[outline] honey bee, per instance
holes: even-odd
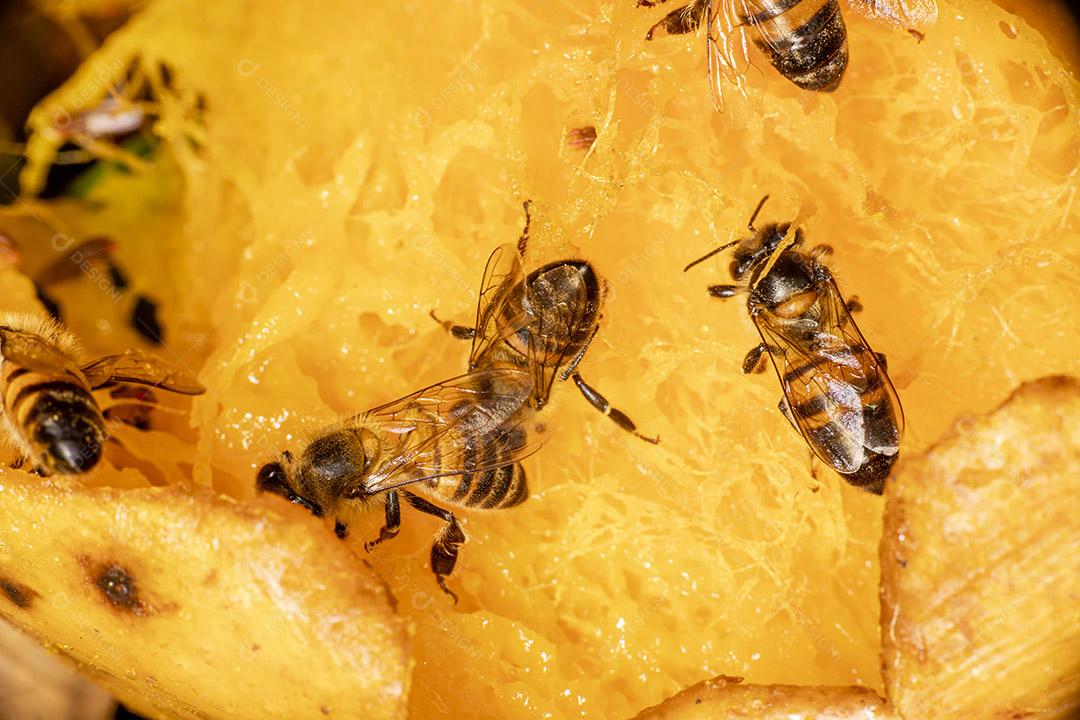
[[[187,395],[197,395],[205,390],[187,371],[170,368],[155,358],[134,349],[80,365],[76,360],[82,353],[74,336],[49,319],[30,315],[0,315],[0,400],[2,404],[3,423],[8,438],[40,474],[74,475],[87,472],[99,462],[107,436],[105,420],[92,391],[116,383],[131,383],[152,386]]]
[[[429,561],[438,585],[457,603],[457,596],[446,586],[446,577],[453,571],[465,536],[452,512],[439,505],[476,509],[502,509],[516,506],[528,498],[527,479],[519,461],[540,448],[540,431],[531,427],[527,401],[533,388],[531,375],[515,368],[485,368],[423,389],[322,430],[297,458],[287,451],[260,469],[256,481],[257,491],[274,493],[304,507],[318,517],[332,516],[338,538],[347,537],[349,517],[379,498],[382,502],[386,521],[377,538],[364,544],[367,551],[400,532],[400,496],[416,510],[439,517],[445,524],[433,542]]]
[[[526,226],[516,246],[508,243],[497,248],[490,257],[484,273],[474,327],[460,326],[431,316],[457,338],[472,341],[469,370],[487,367],[515,367],[529,372],[534,380],[529,405],[538,412],[547,404],[556,377],[563,381],[571,379],[588,402],[622,428],[653,445],[659,441],[641,434],[633,421],[584,380],[577,368],[598,331],[604,296],[604,286],[588,261],[572,259],[551,262],[525,275],[522,260],[527,247],[531,217],[530,202],[525,202]]]
[[[650,40],[657,34],[686,34],[694,31],[704,22],[707,28],[706,40],[709,71],[715,100],[719,87],[718,78],[722,74],[739,88],[749,60],[743,30],[748,28],[753,42],[781,74],[801,89],[831,93],[839,86],[848,63],[847,33],[839,0],[692,0],[668,14],[649,30],[646,38]],[[849,7],[871,17],[905,25],[928,22],[936,18],[936,0],[848,0]],[[638,7],[653,7],[669,0],[638,0]]]
[[[889,378],[885,356],[872,351],[850,314],[862,309],[856,298],[845,301],[829,269],[820,261],[831,253],[831,248],[822,244],[807,252],[802,249],[804,234],[789,223],[771,223],[757,230],[753,223],[768,197],[764,197],[747,223],[752,236],[725,244],[686,266],[686,270],[734,245],[730,274],[737,283],[746,279],[745,285],[712,285],[707,291],[715,298],[729,298],[741,291],[747,292],[747,309],[763,340],[746,354],[742,367],[744,373],[763,372],[767,353],[781,382],[783,396],[778,406],[781,412],[821,460],[855,486],[878,495],[898,455],[904,420],[900,401]],[[776,252],[791,234],[791,245]]]

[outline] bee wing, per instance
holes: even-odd
[[[473,342],[470,354],[470,369],[478,367],[492,350],[512,335],[527,327],[529,321],[520,298],[514,298],[517,289],[523,287],[524,274],[520,255],[513,244],[507,243],[496,248],[490,256],[485,268],[478,301]]]
[[[35,372],[56,373],[70,372],[78,377],[79,369],[75,362],[66,354],[37,334],[26,332],[8,327],[0,327],[0,354],[6,360]]]
[[[724,82],[731,84],[745,95],[744,80],[750,64],[750,59],[745,17],[752,24],[757,25],[753,19],[756,15],[752,4],[748,4],[747,0],[710,0],[707,19],[706,48],[710,84],[714,105],[718,108],[722,107],[723,88]],[[764,42],[771,41],[762,34]]]
[[[109,237],[94,237],[70,248],[64,252],[37,274],[36,281],[40,286],[48,286],[75,278],[82,272],[87,262],[108,258],[115,249],[115,242]]]
[[[373,471],[364,482],[364,492],[373,494],[435,478],[485,470],[515,462],[535,452],[541,444],[539,440],[530,436],[523,424],[511,420],[529,399],[533,381],[528,373],[512,368],[500,367],[480,370],[437,384],[368,411],[351,421],[374,425],[398,438],[398,446],[393,455]],[[472,444],[477,440],[498,445],[500,452],[488,454],[490,462],[478,463],[470,458]]]
[[[937,18],[937,0],[851,0],[849,4],[857,11],[872,19],[882,19],[902,27],[925,26],[934,23]]]
[[[897,453],[903,420],[898,398],[876,355],[870,350],[846,308],[835,282],[830,279],[827,284],[827,297],[821,300],[820,330],[814,334],[813,348],[807,340],[795,336],[765,314],[754,319],[766,343],[780,379],[791,420],[818,457],[840,473],[851,474],[863,466],[867,450],[886,455]],[[868,396],[877,401],[868,402]]]
[[[831,326],[838,328],[848,347],[855,349],[862,365],[862,377],[866,378],[863,399],[866,434],[863,445],[871,450],[887,456],[898,452],[900,438],[903,433],[905,421],[900,400],[886,370],[877,354],[872,351],[847,308],[834,279],[829,278],[828,304]],[[872,401],[866,397],[871,392]]]
[[[194,376],[183,368],[170,367],[157,358],[138,350],[130,349],[121,354],[103,357],[83,367],[82,371],[92,388],[97,388],[112,382],[125,382],[158,387],[180,394],[191,395],[202,394],[206,390]]]
[[[587,289],[582,284],[576,297],[531,318],[528,340],[528,367],[533,376],[534,396],[546,403],[557,374],[573,359],[569,339],[581,336],[588,315],[589,299]],[[529,305],[535,307],[540,303],[532,300]]]

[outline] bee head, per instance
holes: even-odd
[[[756,231],[755,235],[740,242],[733,253],[733,259],[729,267],[732,277],[737,281],[741,281],[758,268],[765,265],[788,234],[791,223],[770,223]],[[799,245],[803,240],[803,234],[801,229],[796,229],[793,247]]]
[[[282,464],[278,462],[272,462],[264,465],[258,472],[256,483],[257,492],[267,492],[277,494],[294,503],[304,507],[317,517],[323,517],[324,511],[319,505],[296,493],[289,481],[289,476]]]

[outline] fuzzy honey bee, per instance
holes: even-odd
[[[104,357],[86,364],[79,364],[80,348],[74,336],[49,319],[30,315],[2,315],[0,319],[0,398],[2,402],[3,424],[7,437],[37,471],[43,474],[75,475],[90,471],[100,460],[107,437],[106,422],[92,391],[117,383],[147,385],[186,395],[201,394],[205,389],[186,371],[171,368],[155,358],[136,350]]]
[[[851,484],[874,494],[882,494],[885,481],[898,456],[904,420],[900,402],[889,378],[884,355],[873,352],[850,314],[862,308],[855,298],[845,301],[828,267],[821,262],[832,250],[821,244],[808,252],[803,250],[804,234],[789,223],[771,223],[757,230],[753,224],[768,196],[756,208],[748,224],[752,236],[724,244],[687,266],[686,270],[726,249],[735,247],[729,273],[736,282],[747,281],[742,285],[713,285],[707,290],[712,297],[727,298],[747,291],[747,309],[762,341],[747,353],[742,366],[744,373],[764,371],[766,354],[771,360],[784,392],[778,408],[818,457]],[[790,236],[790,245],[776,252]]]
[[[556,377],[563,381],[572,379],[582,395],[592,406],[610,418],[620,427],[653,444],[659,441],[641,434],[632,420],[583,379],[578,367],[599,329],[604,297],[604,287],[593,267],[585,260],[570,259],[551,262],[525,275],[522,261],[529,239],[530,203],[525,202],[526,226],[517,244],[503,244],[490,255],[484,274],[474,327],[468,327],[438,320],[455,338],[473,341],[468,363],[470,370],[488,367],[512,367],[531,373],[533,389],[529,404],[537,412],[547,404]]]
[[[841,8],[841,0],[693,0],[669,13],[648,31],[647,40],[662,34],[686,34],[706,25],[706,48],[710,78],[715,99],[720,89],[719,77],[723,76],[740,89],[749,61],[744,32],[748,30],[753,43],[764,53],[777,71],[801,89],[829,93],[839,86],[848,64],[849,56],[846,27]],[[916,23],[928,23],[937,17],[936,0],[847,0],[848,7],[871,17],[906,26]],[[669,0],[638,0],[638,7],[653,7]]]
[[[320,432],[297,458],[287,451],[277,460],[261,467],[255,485],[260,492],[276,493],[304,507],[318,517],[332,516],[338,537],[347,537],[349,520],[375,502],[382,501],[386,521],[377,538],[364,544],[367,551],[399,534],[401,497],[417,511],[438,517],[445,523],[433,542],[429,561],[438,585],[457,602],[457,597],[445,583],[454,568],[465,536],[452,512],[441,505],[484,510],[516,507],[528,497],[526,478],[519,461],[540,447],[539,432],[533,429],[527,402],[533,389],[530,374],[514,368],[487,368],[440,383],[343,421]]]

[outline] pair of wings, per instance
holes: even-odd
[[[530,413],[521,411],[528,401],[532,388],[532,378],[525,371],[510,367],[480,369],[434,385],[367,411],[346,421],[354,425],[367,425],[395,438],[396,451],[376,467],[364,480],[363,492],[370,495],[441,477],[482,472],[520,461],[538,450],[542,443],[527,427]],[[471,461],[467,448],[494,445],[501,451],[486,461]]]
[[[525,366],[532,377],[533,385],[532,397],[537,406],[545,405],[558,372],[573,359],[573,347],[569,339],[579,337],[587,320],[587,298],[581,297],[554,307],[547,307],[541,312],[532,312],[540,304],[531,294],[520,255],[515,245],[509,243],[499,246],[490,256],[483,275],[476,313],[475,330],[469,361],[470,369],[486,367],[507,342],[512,342],[516,351],[525,354]]]
[[[569,360],[565,353],[547,357],[538,347],[547,338],[568,338],[584,319],[582,308],[570,305],[545,314],[556,327],[542,327],[540,318],[529,310],[532,306],[521,257],[514,243],[498,246],[489,257],[481,284],[467,374],[424,389],[371,410],[351,420],[358,423],[371,423],[403,439],[399,451],[364,480],[365,493],[382,492],[435,478],[491,470],[523,459],[537,451],[543,442],[527,427],[531,413],[525,409],[539,399],[545,401],[560,367]],[[501,451],[484,463],[462,461],[465,444],[477,442],[497,445]],[[507,346],[512,342],[515,348],[527,347],[524,367],[499,361],[500,352],[517,352]]]
[[[749,24],[757,33],[758,39],[774,51],[780,48],[784,39],[771,32],[770,23],[755,20],[762,15],[761,3],[756,0],[696,0],[671,12],[650,31],[649,38],[657,27],[679,28],[676,32],[689,32],[696,29],[704,21],[706,28],[706,50],[711,89],[714,102],[720,108],[723,95],[723,79],[745,94],[743,81],[750,64],[750,59],[746,31]],[[937,17],[937,0],[847,0],[847,6],[872,19],[883,20],[903,27],[922,26],[932,23]],[[821,0],[796,0],[803,2],[817,3]],[[654,5],[668,0],[653,0]]]
[[[878,356],[870,349],[846,307],[835,281],[830,276],[825,284],[826,291],[818,300],[817,330],[812,341],[765,312],[754,316],[755,323],[768,348],[783,389],[785,414],[820,459],[841,474],[852,474],[861,468],[870,452],[888,456],[897,454],[904,424],[903,412],[896,392]],[[812,408],[813,412],[800,412],[798,408]]]
[[[130,383],[153,386],[181,394],[194,395],[204,393],[205,389],[192,374],[181,368],[171,367],[154,357],[141,351],[132,349],[120,354],[103,357],[80,367],[71,356],[54,343],[35,333],[8,327],[0,327],[0,355],[5,360],[35,372],[58,374],[69,374],[75,377],[83,376],[92,390],[114,382]]]

